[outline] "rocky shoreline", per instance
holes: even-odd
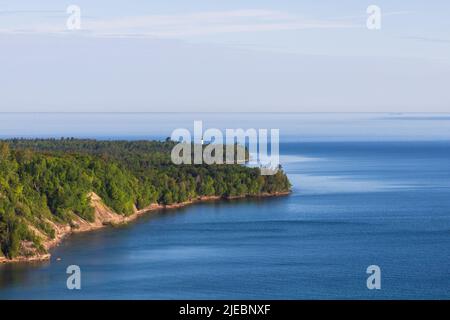
[[[174,209],[184,207],[195,203],[211,201],[226,200],[248,198],[257,198],[281,196],[290,194],[290,192],[279,192],[275,193],[264,193],[257,195],[248,195],[229,197],[225,198],[220,196],[202,196],[185,202],[168,205],[154,204],[140,210],[135,209],[134,213],[128,216],[121,215],[115,212],[103,203],[102,199],[95,193],[90,194],[92,205],[95,211],[95,220],[91,222],[79,218],[70,225],[58,225],[49,221],[53,226],[56,233],[54,239],[50,239],[36,230],[33,230],[37,233],[44,239],[43,246],[47,251],[56,246],[69,235],[73,233],[78,233],[91,231],[110,226],[125,224],[135,220],[142,215],[154,211],[164,209]],[[42,261],[49,260],[52,254],[48,253],[33,253],[32,255],[20,256],[10,259],[0,256],[0,264],[7,263]],[[22,243],[25,247],[30,244]]]

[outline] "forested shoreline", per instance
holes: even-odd
[[[259,168],[250,168],[239,164],[225,165],[174,165],[170,159],[170,153],[176,142],[170,141],[101,141],[85,139],[63,138],[59,139],[20,139],[0,140],[0,241],[1,245],[0,256],[10,259],[20,256],[46,252],[43,240],[55,238],[55,225],[73,225],[73,221],[80,218],[86,221],[94,221],[95,212],[89,195],[93,192],[101,197],[102,201],[110,208],[121,215],[127,216],[152,204],[168,205],[186,202],[201,197],[221,197],[226,198],[284,193],[289,192],[291,186],[286,176],[281,169],[275,175],[262,176]]]

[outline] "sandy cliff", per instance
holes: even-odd
[[[135,209],[133,214],[126,216],[117,213],[103,203],[102,199],[96,193],[90,192],[91,204],[94,208],[95,212],[95,218],[93,222],[87,221],[79,217],[70,224],[58,224],[48,221],[53,227],[55,231],[55,237],[51,239],[30,225],[29,228],[42,239],[44,248],[48,250],[57,245],[67,236],[72,233],[86,232],[102,228],[107,226],[124,224],[134,220],[145,213],[161,209],[169,209],[178,208],[198,202],[219,200],[223,198],[216,196],[204,196],[185,202],[168,205],[152,204],[147,207],[140,210]],[[49,260],[51,256],[50,253],[39,253],[32,247],[32,243],[25,241],[21,244],[22,252],[27,252],[26,255],[17,257],[13,259],[8,259],[0,255],[0,263]],[[287,195],[287,193],[261,194],[260,197]],[[243,197],[232,197],[234,198],[244,198]]]

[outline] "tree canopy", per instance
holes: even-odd
[[[37,230],[50,238],[56,235],[51,223],[70,224],[77,216],[89,221],[94,221],[94,212],[89,197],[90,191],[98,194],[108,206],[118,213],[128,215],[153,203],[166,204],[180,203],[201,196],[215,196],[226,197],[256,195],[289,191],[291,185],[282,170],[271,176],[262,176],[259,168],[250,168],[239,164],[225,165],[174,165],[170,160],[170,153],[174,145],[173,141],[101,141],[84,139],[65,138],[61,139],[14,139],[0,141],[0,234],[1,254],[9,258],[21,255],[21,243],[28,241],[39,251],[45,251],[41,243],[41,238],[32,230]]]

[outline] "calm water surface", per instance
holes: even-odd
[[[293,184],[293,192],[290,196],[270,199],[226,201],[199,204],[181,209],[152,213],[129,225],[72,236],[52,251],[52,261],[43,263],[0,266],[0,298],[65,299],[91,298],[124,299],[244,299],[406,298],[450,298],[450,142],[440,141],[367,142],[349,141],[322,142],[321,141],[281,143],[282,162]],[[82,290],[66,290],[66,267],[72,264],[80,265],[82,272]],[[371,291],[366,288],[366,267],[373,264],[380,265],[382,272],[382,289]]]

